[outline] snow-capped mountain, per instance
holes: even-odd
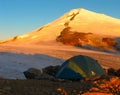
[[[9,43],[24,44],[37,44],[43,41],[55,41],[57,37],[58,37],[62,34],[61,33],[65,28],[70,27],[70,30],[73,32],[92,33],[98,35],[107,36],[105,35],[112,37],[120,37],[120,19],[113,18],[109,16],[102,14],[96,13],[85,9],[79,8],[81,9],[74,9],[69,12],[64,14],[64,15],[52,22],[37,29],[29,33],[23,35],[17,36],[7,40],[1,41],[1,43],[9,42]]]

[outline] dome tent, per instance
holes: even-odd
[[[62,64],[56,74],[56,78],[65,79],[72,79],[74,80],[86,78],[94,78],[98,76],[105,75],[106,75],[104,71],[97,61],[87,56],[79,55],[77,56],[75,56],[69,59]]]

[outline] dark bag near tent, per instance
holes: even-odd
[[[99,76],[106,75],[104,71],[97,61],[87,56],[79,55],[77,56],[75,56],[69,59],[62,64],[56,74],[56,78],[65,79],[71,79],[76,80],[86,78],[94,78]]]

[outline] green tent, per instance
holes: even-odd
[[[65,79],[76,79],[74,80],[85,78],[93,78],[98,76],[105,75],[105,72],[104,71],[97,61],[87,56],[79,55],[77,56],[75,56],[69,59],[62,64],[58,70],[56,74],[56,78]]]

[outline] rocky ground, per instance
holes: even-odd
[[[0,79],[0,95],[120,95],[120,77],[112,76],[108,76],[110,77],[103,77],[99,79],[89,80],[85,79],[87,80],[72,81],[68,80],[57,80],[59,79],[54,80],[44,79],[38,80],[34,79],[24,80],[16,80]]]

